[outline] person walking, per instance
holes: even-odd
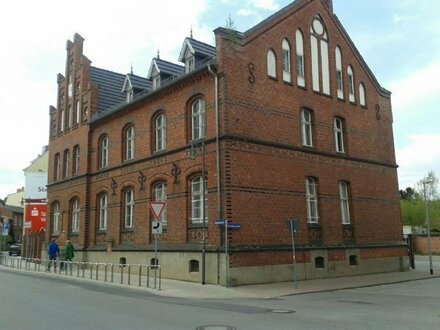
[[[65,259],[68,265],[70,261],[70,270],[72,269],[72,265],[71,263],[74,257],[74,247],[70,240],[67,240],[66,243],[66,245],[64,249],[65,253]]]
[[[48,246],[48,254],[49,258],[48,269],[46,269],[50,272],[52,261],[54,264],[54,269],[56,273],[56,261],[60,251],[59,252],[59,247],[57,243],[56,244],[56,239],[52,239],[51,243]]]

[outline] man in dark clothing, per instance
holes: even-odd
[[[48,266],[48,270],[49,272],[51,267],[52,261],[54,264],[54,269],[56,273],[56,263],[57,257],[59,253],[59,247],[55,239],[52,239],[52,241],[48,246],[48,251],[49,261]]]

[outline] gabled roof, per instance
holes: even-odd
[[[158,58],[153,58],[150,67],[147,77],[149,79],[153,78],[152,77],[153,69],[155,68],[158,73],[167,75],[176,76],[182,75],[184,72],[184,67],[180,65],[165,61]]]
[[[181,63],[185,61],[185,54],[188,48],[190,50],[193,55],[197,56],[213,58],[216,54],[216,48],[212,46],[194,39],[190,38],[186,38],[183,43],[181,51],[178,59]]]
[[[122,87],[121,92],[125,92],[128,84],[133,90],[148,90],[152,88],[152,83],[149,79],[142,77],[130,73],[126,75],[126,77],[124,83]]]
[[[125,96],[121,91],[123,85],[125,80],[126,75],[117,73],[110,71],[94,67],[90,67],[90,73],[91,81],[96,84],[99,90],[98,109],[99,112],[107,110],[115,105],[124,101],[125,100]]]

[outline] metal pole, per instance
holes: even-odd
[[[433,270],[432,255],[431,244],[430,229],[430,225],[429,214],[427,198],[426,193],[426,186],[424,185],[432,183],[432,181],[425,181],[427,182],[422,182],[423,184],[424,193],[425,205],[426,222],[427,228],[428,246],[429,264],[430,270],[430,274],[433,275]]]
[[[294,276],[294,281],[295,289],[297,289],[298,288],[297,283],[296,264],[295,248],[294,235],[294,227],[292,219],[290,222],[291,231],[292,249],[293,266]]]
[[[206,277],[206,230],[205,209],[205,144],[203,140],[201,145],[202,147],[202,207],[201,214],[203,223],[202,234],[203,247],[202,248],[202,285],[206,284],[205,283]]]
[[[155,263],[154,268],[155,271],[154,276],[154,288],[156,288],[157,269],[158,264],[157,253],[157,234],[154,234],[155,240],[155,252],[154,265]]]
[[[229,272],[228,253],[228,221],[226,218],[225,223],[225,263],[225,277],[226,275],[225,283],[225,287],[228,287],[229,277]]]

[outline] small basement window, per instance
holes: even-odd
[[[159,264],[159,263],[158,259],[154,258],[151,258],[150,263],[152,269],[156,269]]]
[[[189,263],[189,272],[199,272],[199,261],[197,260],[190,260]]]
[[[324,257],[316,257],[315,260],[315,268],[324,268],[325,263],[324,262]]]
[[[122,257],[119,259],[119,263],[121,266],[125,266],[126,264],[126,257]]]
[[[349,258],[349,262],[350,266],[354,266],[358,265],[358,260],[356,255],[350,255]]]

